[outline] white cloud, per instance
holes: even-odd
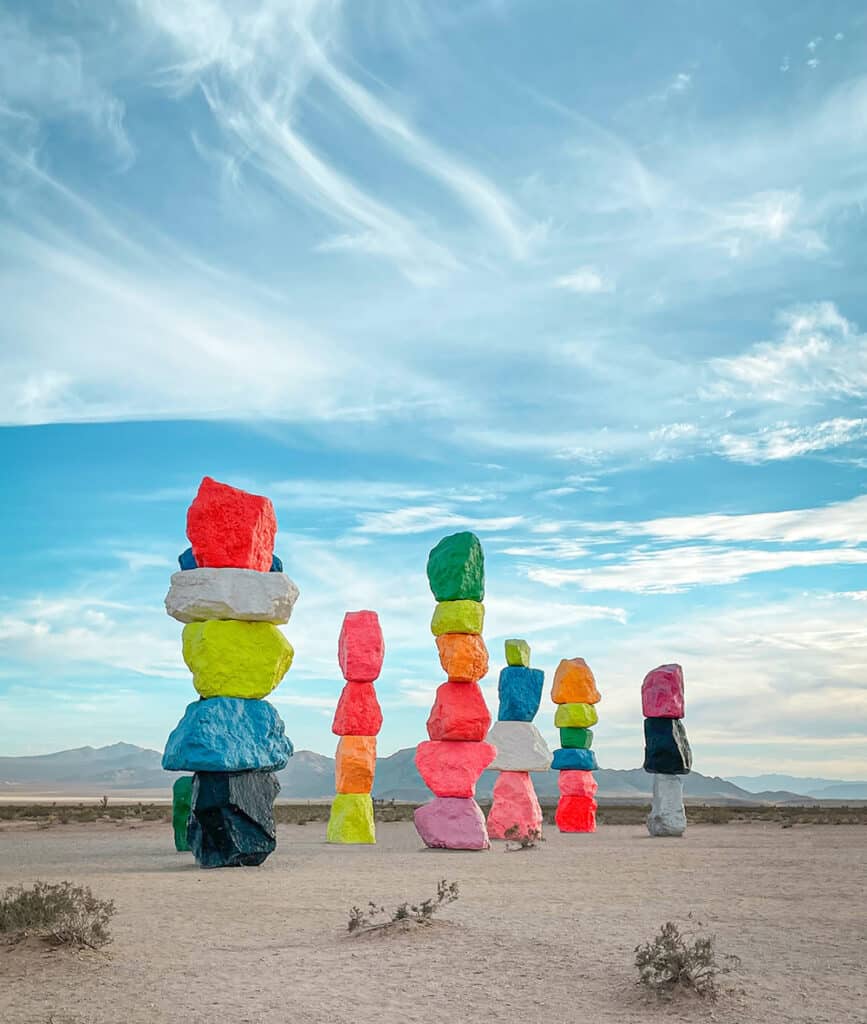
[[[850,444],[867,436],[867,419],[838,419],[802,426],[784,425],[766,428],[751,434],[722,433],[717,442],[718,451],[731,461],[753,464],[794,458],[811,453],[824,451]]]
[[[556,287],[580,294],[588,294],[609,293],[614,291],[614,283],[605,277],[602,273],[592,266],[585,266],[565,275],[558,277],[554,283]]]
[[[384,534],[412,534],[444,529],[467,529],[481,531],[492,531],[509,530],[523,522],[523,516],[513,516],[482,518],[475,517],[456,512],[445,506],[430,505],[406,507],[385,512],[364,514],[360,516],[360,524],[356,529],[361,533]]]

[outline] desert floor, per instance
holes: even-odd
[[[260,869],[198,870],[189,854],[176,854],[165,824],[7,827],[0,834],[0,886],[40,879],[83,883],[117,903],[112,942],[104,952],[51,950],[33,942],[0,947],[0,1021],[9,1024],[134,1024],[141,1022],[260,1024],[335,1024],[369,1022],[579,1021],[588,1024],[709,1020],[724,1024],[867,1022],[867,832],[860,826],[695,825],[682,840],[651,840],[639,826],[609,826],[590,836],[562,836],[550,828],[540,849],[516,852],[459,853],[422,850],[411,823],[381,823],[376,847],[335,847],[324,844],[324,825],[281,826],[278,850]],[[730,991],[713,1007],[688,998],[660,1006],[637,988],[632,949],[670,919],[683,921],[690,912],[716,934],[718,949],[740,956],[742,966],[722,980]],[[429,896],[443,877],[460,883],[461,898],[444,909],[433,926],[406,933],[350,937],[346,930],[349,908],[371,900],[392,905]]]

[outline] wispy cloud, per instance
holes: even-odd
[[[405,534],[420,533],[446,529],[470,529],[482,532],[508,530],[523,522],[522,516],[507,516],[487,518],[477,517],[454,511],[444,506],[429,505],[400,508],[380,513],[363,514],[360,518],[361,522],[357,529],[358,533],[385,534]]]
[[[554,283],[556,287],[580,294],[590,294],[605,293],[614,291],[614,283],[601,274],[598,270],[591,266],[585,266],[565,275],[558,277]]]

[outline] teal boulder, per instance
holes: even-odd
[[[427,564],[427,574],[431,589],[438,602],[465,600],[482,602],[484,598],[484,556],[480,541],[472,532],[461,532],[443,538],[430,552]]]
[[[565,748],[570,748],[589,749],[592,745],[593,734],[591,729],[587,728],[573,727],[564,727],[560,729],[560,736],[561,746]]]
[[[595,752],[589,749],[569,748],[560,748],[555,750],[551,769],[557,771],[577,770],[582,771],[592,771],[599,770]]]
[[[544,682],[544,674],[542,670],[515,665],[509,665],[500,671],[498,686],[499,704],[498,721],[512,721],[531,722],[539,710]]]

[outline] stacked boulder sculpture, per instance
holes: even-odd
[[[595,706],[601,699],[592,670],[582,658],[562,659],[555,673],[551,694],[553,702],[558,705],[554,723],[560,730],[561,747],[554,752],[552,768],[559,772],[558,783],[560,794],[555,819],[560,832],[595,832],[597,803],[595,797],[598,787],[592,772],[598,768],[595,754],[591,748],[593,736],[592,727],[599,721]]]
[[[427,847],[472,850],[486,849],[490,846],[484,816],[474,798],[476,782],[496,756],[496,748],[485,739],[492,720],[478,682],[488,671],[488,653],[481,635],[484,618],[484,555],[477,536],[464,531],[444,538],[431,550],[426,568],[430,586],[437,603],[431,625],[447,681],[440,685],[427,724],[429,740],[418,744],[415,762],[421,776],[435,798],[415,811],[414,819],[417,830]]]
[[[493,800],[487,821],[488,837],[495,839],[521,839],[541,836],[543,815],[529,772],[548,770],[553,757],[543,737],[532,721],[539,709],[544,681],[544,672],[530,667],[530,649],[525,640],[505,640],[506,667],[501,670],[498,683],[499,699],[498,719],[488,735],[488,742],[497,747],[497,755],[490,767],[499,772],[493,791]]]
[[[272,804],[280,788],[274,773],[284,767],[294,752],[277,710],[264,699],[275,689],[292,663],[294,650],[276,625],[288,622],[299,591],[273,553],[277,524],[271,501],[205,477],[187,514],[187,535],[192,547],[179,556],[181,571],[174,574],[165,601],[168,614],[183,623],[183,656],[200,699],[188,705],[182,719],[169,736],[162,761],[165,770],[193,772],[187,832],[189,846],[201,867],[260,865],[277,846]]]
[[[682,776],[690,772],[692,765],[692,754],[683,723],[684,711],[684,687],[682,667],[676,664],[667,664],[654,669],[645,676],[642,685],[642,708],[644,716],[645,751],[644,770],[654,775],[653,800],[647,826],[651,837],[681,836],[686,828]]]
[[[362,844],[375,844],[375,827],[371,793],[376,765],[376,737],[382,725],[382,715],[373,684],[381,672],[384,656],[384,641],[377,614],[372,611],[346,612],[338,644],[338,660],[346,682],[338,703],[332,726],[333,733],[339,737],[335,760],[336,794],[332,804],[326,837],[329,843]]]

